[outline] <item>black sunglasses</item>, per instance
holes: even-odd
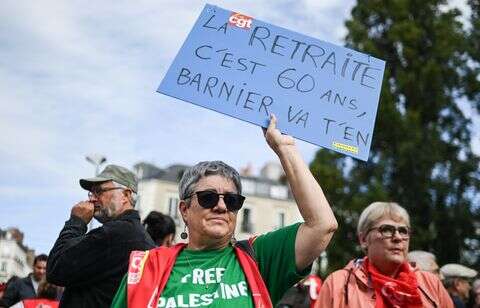
[[[370,228],[367,233],[373,230],[377,229],[383,237],[388,238],[389,238],[393,237],[397,230],[402,239],[407,239],[411,236],[411,231],[409,227],[405,226],[398,226],[398,227],[391,225],[387,224],[384,224],[377,227]]]
[[[215,207],[218,203],[221,195],[223,199],[228,211],[234,212],[240,210],[243,204],[245,197],[239,194],[231,193],[223,193],[223,194],[212,191],[205,190],[207,191],[198,191],[193,193],[185,198],[186,199],[191,198],[195,193],[197,196],[198,202],[200,206],[206,209],[210,209]]]

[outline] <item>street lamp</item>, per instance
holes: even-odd
[[[99,167],[108,160],[103,156],[99,154],[91,154],[93,155],[88,155],[85,157],[87,161],[94,165],[95,167],[95,176],[98,176],[99,172]]]
[[[99,154],[90,154],[92,155],[87,155],[85,158],[87,161],[95,166],[95,176],[98,176],[100,166],[106,162],[107,161],[106,157],[103,156]],[[93,218],[88,225],[88,230],[89,232],[92,228],[93,230]]]

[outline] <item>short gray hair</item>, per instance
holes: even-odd
[[[432,261],[436,263],[436,259],[435,255],[429,252],[420,250],[416,250],[408,253],[408,259],[410,262],[414,262],[415,264],[420,270],[432,272],[434,270],[432,267]]]
[[[242,190],[241,182],[239,173],[232,167],[221,161],[203,161],[185,170],[179,183],[179,198],[183,200],[187,199],[194,191],[194,187],[198,182],[202,178],[207,176],[216,175],[220,175],[233,182],[237,190],[237,194],[241,194]]]
[[[130,199],[130,204],[131,202],[132,207],[135,207],[138,197],[136,192],[135,192],[128,187],[124,185],[118,183],[114,181],[112,181],[115,187],[122,188],[122,189],[129,190],[131,192],[130,196],[132,196],[128,199]]]
[[[374,202],[364,209],[361,214],[358,222],[357,229],[357,235],[364,234],[379,220],[385,217],[391,218],[392,220],[399,221],[404,221],[409,228],[410,226],[410,218],[408,212],[401,206],[394,202]]]

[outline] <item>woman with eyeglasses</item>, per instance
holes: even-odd
[[[320,292],[320,299],[316,307],[356,307],[367,308],[371,307],[416,308],[424,307],[453,308],[453,304],[447,292],[436,275],[422,271],[410,265],[407,260],[407,256],[411,232],[410,219],[407,211],[396,203],[388,202],[376,202],[371,204],[361,213],[357,228],[357,233],[361,247],[366,256],[360,259],[350,261],[344,269],[335,272],[328,276]]]
[[[111,306],[116,308],[125,307],[133,308],[154,307],[249,307],[266,308],[273,307],[287,289],[309,273],[311,264],[327,246],[337,226],[335,217],[320,187],[299,155],[292,137],[281,134],[276,127],[276,120],[273,115],[265,135],[267,142],[278,156],[284,169],[299,210],[305,222],[296,224],[244,241],[235,242],[234,235],[238,212],[246,199],[242,194],[240,176],[236,170],[221,161],[202,162],[185,171],[179,184],[179,208],[186,227],[181,237],[188,240],[188,244],[178,244],[170,248],[161,247],[145,252],[132,252],[128,276],[122,283]],[[271,213],[263,212],[266,220]]]

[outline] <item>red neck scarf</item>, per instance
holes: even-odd
[[[422,303],[415,274],[410,268],[409,264],[405,262],[400,265],[396,278],[394,278],[381,274],[374,265],[370,263],[367,256],[364,261],[364,266],[372,283],[376,296],[375,308],[413,308],[422,307]]]

